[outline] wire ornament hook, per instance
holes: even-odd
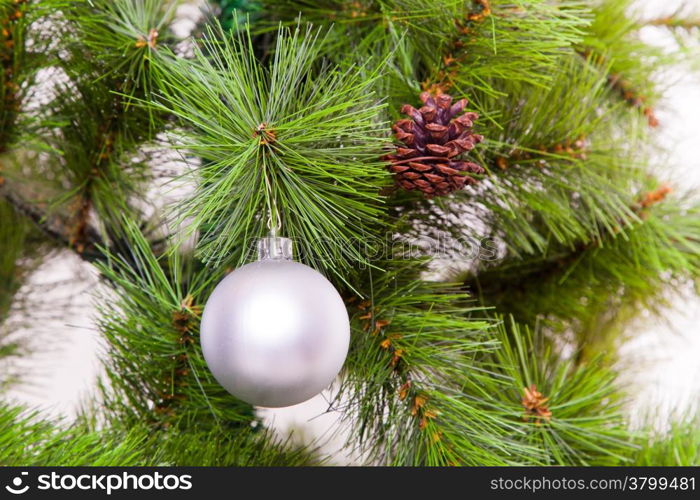
[[[270,236],[277,236],[279,231],[281,230],[281,218],[279,213],[273,201],[268,208],[268,220],[267,225]]]
[[[275,201],[270,180],[267,171],[265,171],[264,176],[266,190],[267,212],[267,227],[270,236],[277,236],[281,229],[282,223],[280,214]]]

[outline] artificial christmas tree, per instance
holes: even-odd
[[[615,0],[321,0],[212,1],[194,15],[173,0],[2,0],[0,139],[0,322],[17,309],[19,284],[39,265],[61,252],[73,252],[100,273],[100,287],[94,293],[97,327],[108,345],[101,357],[106,373],[74,422],[58,422],[8,403],[0,407],[0,462],[25,465],[304,465],[334,462],[322,449],[283,442],[263,424],[258,409],[232,395],[218,383],[224,363],[241,363],[228,322],[255,320],[255,333],[268,336],[270,357],[303,367],[304,355],[319,347],[300,325],[324,323],[330,316],[299,306],[304,290],[281,305],[269,288],[256,316],[218,303],[216,343],[201,345],[202,314],[216,287],[234,269],[255,260],[255,243],[271,234],[295,241],[295,259],[324,275],[337,290],[350,322],[350,346],[327,407],[348,429],[346,445],[361,463],[400,465],[698,465],[698,427],[692,415],[663,432],[632,429],[624,409],[626,393],[617,380],[616,348],[633,333],[624,326],[641,311],[662,312],[673,290],[691,286],[700,276],[700,223],[698,197],[655,170],[662,89],[653,73],[692,59],[697,29],[692,13],[648,20],[636,14],[631,2]],[[638,32],[648,25],[675,32],[684,49],[669,53],[643,42]],[[27,349],[5,321],[0,330],[0,355],[6,364]],[[279,317],[300,348],[294,360],[285,358]],[[22,370],[5,370],[1,386],[21,383]]]

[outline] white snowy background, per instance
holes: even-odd
[[[34,311],[32,324],[21,326],[21,332],[37,339],[34,352],[22,361],[29,381],[11,390],[10,398],[52,415],[73,419],[83,402],[94,397],[96,380],[101,371],[100,355],[104,344],[93,323],[96,313],[92,305],[92,293],[97,285],[96,272],[68,250],[47,261],[33,273],[21,294],[27,295],[25,305]],[[635,426],[651,415],[661,427],[674,416],[698,407],[700,396],[700,299],[687,290],[661,318],[644,315],[628,328],[635,334],[620,350],[623,380],[633,396],[628,409],[631,421]],[[685,187],[700,187],[700,76],[679,69],[664,78],[676,82],[658,111],[661,127],[657,130],[672,154],[663,162],[670,167],[669,179]],[[337,414],[325,413],[327,402],[323,394],[304,404],[280,410],[266,410],[261,414],[284,436],[293,430],[294,438],[300,440],[318,439],[330,453],[338,449],[342,436],[330,436],[329,432],[338,418]],[[641,6],[651,16],[671,13],[680,2],[669,0],[645,0]],[[666,47],[673,47],[673,39],[660,28],[644,29],[645,40]],[[17,310],[10,321],[22,325],[23,311]],[[344,453],[337,453],[336,463],[345,463],[348,459]],[[181,29],[188,30],[186,22]]]

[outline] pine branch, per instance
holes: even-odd
[[[21,39],[16,42],[15,37],[23,31],[23,19],[27,6],[27,0],[22,0],[9,5],[3,5],[0,9],[0,60],[2,75],[0,79],[0,91],[1,107],[0,118],[0,154],[5,153],[12,138],[12,133],[21,105],[21,99],[19,95],[20,87],[15,78],[15,73],[17,69],[17,45],[23,43]]]
[[[325,460],[319,457],[319,449],[294,445],[289,441],[281,440],[266,430],[257,428],[253,429],[244,427],[233,431],[229,428],[221,428],[206,432],[189,429],[159,432],[154,434],[146,450],[148,454],[146,464],[162,463],[177,466],[199,467],[203,466],[236,467],[248,466],[263,467],[292,467],[325,465]]]
[[[639,449],[633,458],[632,464],[636,466],[700,466],[700,427],[697,415],[690,415],[678,422],[672,422],[669,429],[661,431],[650,429],[645,432],[639,444]]]
[[[543,88],[547,85],[559,62],[561,54],[582,41],[582,30],[589,24],[590,12],[587,6],[577,1],[567,1],[556,4],[536,1],[518,5],[507,1],[491,0],[487,3],[473,1],[467,12],[455,20],[459,34],[441,55],[442,60],[437,72],[429,73],[428,79],[455,88],[471,97],[476,91],[495,95],[499,93],[495,83],[502,79],[530,84]]]
[[[581,136],[573,140],[569,139],[565,141],[548,146],[542,145],[532,150],[517,148],[512,149],[506,156],[500,156],[496,157],[495,162],[497,167],[502,170],[506,170],[512,166],[524,163],[533,163],[538,164],[542,167],[546,167],[548,158],[558,158],[576,160],[587,160],[587,150],[591,144],[587,144],[585,137]]]
[[[179,147],[203,158],[208,164],[195,172],[198,189],[196,195],[182,204],[181,220],[192,220],[190,231],[201,230],[199,253],[211,264],[231,263],[236,265],[246,260],[252,241],[274,228],[295,240],[305,261],[341,279],[352,264],[366,262],[366,258],[354,242],[373,244],[373,232],[380,226],[381,202],[378,192],[388,177],[380,158],[385,139],[380,114],[383,107],[370,89],[379,74],[357,66],[342,69],[323,60],[324,42],[319,32],[299,27],[293,31],[279,30],[274,56],[267,65],[256,60],[250,35],[223,35],[217,31],[210,31],[202,49],[196,48],[193,60],[178,59],[163,69],[162,98],[154,106],[161,111],[173,113],[187,129]]]
[[[55,40],[55,31],[53,27],[44,27],[40,30],[35,27],[40,21],[49,17],[63,4],[63,0],[4,0],[0,4],[0,155],[7,153],[21,138],[28,142],[26,136],[31,136],[36,125],[28,114],[23,112],[23,108],[31,99],[35,90],[34,85],[38,72],[49,65],[51,40]]]
[[[622,410],[623,396],[616,387],[614,371],[607,367],[600,356],[581,366],[559,352],[561,342],[548,342],[541,332],[527,330],[510,319],[500,325],[498,336],[502,346],[488,355],[481,365],[483,369],[491,371],[490,385],[480,387],[480,394],[489,394],[506,408],[504,414],[518,420],[525,430],[524,444],[535,446],[542,451],[542,463],[548,465],[622,465],[628,462],[628,456],[635,451],[634,434],[627,429]],[[494,382],[501,376],[507,381],[506,387]]]
[[[654,74],[669,66],[683,60],[682,51],[675,54],[666,52],[642,41],[639,36],[639,29],[643,23],[634,12],[632,0],[605,0],[598,3],[594,9],[595,17],[582,43],[577,46],[576,50],[579,55],[599,68],[601,72],[607,75],[609,86],[633,109],[637,110],[644,116],[651,127],[659,126],[654,110],[655,104],[659,97],[658,84],[654,82]]]
[[[613,73],[607,76],[607,80],[610,87],[615,92],[631,107],[638,110],[644,116],[645,116],[650,127],[654,128],[659,126],[659,122],[656,116],[654,109],[645,103],[649,100],[627,80],[622,75]],[[600,67],[608,66],[608,64],[602,56],[598,55],[594,56],[589,49],[584,49],[576,52],[584,59]]]
[[[638,222],[626,226],[621,225],[598,240],[564,248],[554,246],[547,254],[529,259],[508,258],[476,275],[469,274],[466,280],[467,289],[477,291],[484,304],[495,307],[500,312],[513,314],[519,322],[529,325],[539,324],[556,334],[568,332],[576,334],[575,342],[580,346],[581,361],[587,360],[601,350],[614,352],[608,344],[618,332],[617,327],[643,309],[656,312],[665,301],[669,283],[678,290],[685,281],[697,279],[700,272],[699,250],[700,228],[695,220],[697,208],[680,208],[678,200],[666,199],[670,189],[663,185],[640,195],[632,208],[638,215]]]
[[[53,88],[54,97],[38,112],[41,122],[39,138],[49,155],[43,155],[41,164],[30,165],[33,175],[20,174],[15,176],[46,195],[51,206],[65,208],[68,229],[54,230],[53,237],[67,239],[68,245],[79,254],[89,252],[88,260],[101,259],[95,245],[101,243],[89,221],[95,216],[105,233],[115,237],[119,231],[118,222],[122,213],[131,212],[136,219],[142,216],[133,206],[142,203],[135,198],[149,176],[146,158],[138,149],[157,132],[163,118],[132,107],[131,99],[145,97],[150,90],[152,76],[151,59],[157,56],[159,49],[173,43],[173,38],[164,28],[172,18],[174,3],[151,0],[145,2],[83,0],[59,5],[64,19],[56,23],[61,31],[59,47],[52,50],[55,58],[51,62],[62,67],[70,81],[58,79]],[[37,180],[50,177],[53,182]],[[111,242],[118,244],[118,237]]]
[[[340,0],[325,0],[319,3],[300,0],[263,2],[273,20],[287,22],[301,13],[302,19],[325,25],[332,23],[338,27],[330,44],[338,49],[330,57],[345,53],[348,42],[359,60],[367,54],[384,56],[400,47],[392,56],[396,65],[401,66],[403,81],[397,80],[396,85],[417,85],[422,81],[426,89],[435,83],[443,84],[445,89],[455,87],[461,94],[469,94],[473,89],[494,90],[487,82],[497,77],[543,85],[562,51],[581,41],[581,29],[587,24],[590,11],[583,1],[571,0],[554,4],[538,0],[516,5],[509,1],[501,0],[478,2],[459,0],[425,0],[409,2],[389,0],[351,2]],[[270,29],[270,23],[261,22],[262,29]]]
[[[0,196],[13,206],[17,212],[23,215],[35,225],[42,233],[55,242],[64,247],[74,249],[81,258],[91,263],[102,261],[106,258],[100,248],[108,247],[97,230],[86,224],[84,228],[84,241],[79,252],[73,243],[73,231],[57,216],[51,216],[43,212],[35,205],[24,199],[12,186],[10,182],[0,177]]]
[[[173,432],[166,430],[156,432],[138,423],[128,427],[112,427],[98,426],[86,419],[79,419],[75,424],[41,419],[37,413],[26,411],[20,408],[0,405],[0,442],[4,443],[0,451],[0,462],[7,466],[152,466],[156,465],[183,466],[284,466],[319,465],[319,461],[314,455],[315,450],[296,447],[277,439],[265,432],[252,429],[243,429],[234,433],[227,429],[217,429],[207,432],[203,432],[190,429]]]
[[[370,288],[367,299],[349,299],[353,332],[343,385],[336,402],[355,429],[349,444],[368,454],[368,458],[383,464],[404,465],[500,465],[537,461],[537,450],[516,444],[517,424],[502,418],[501,408],[492,405],[487,394],[466,395],[467,388],[478,387],[490,376],[477,359],[499,347],[493,338],[492,323],[481,316],[484,312],[468,303],[468,298],[441,284],[429,284],[413,278],[421,270],[417,261],[396,261],[381,264],[390,271],[384,273],[370,272],[366,274],[365,286]]]
[[[78,254],[82,254],[88,241],[88,230],[89,220],[93,207],[93,192],[97,178],[104,175],[106,171],[114,160],[114,144],[117,138],[120,117],[124,112],[124,104],[121,96],[115,96],[113,104],[113,112],[108,116],[107,120],[100,125],[97,136],[97,145],[95,149],[98,153],[88,174],[82,181],[80,190],[76,195],[77,201],[73,216],[73,225],[69,241],[69,246],[74,247]]]
[[[411,264],[404,261],[385,275],[373,276],[370,300],[351,299],[349,303],[353,316],[353,339],[343,386],[337,400],[347,402],[342,408],[357,427],[350,443],[382,464],[409,465],[439,465],[550,464],[611,465],[624,463],[634,445],[621,417],[620,396],[613,383],[614,375],[598,358],[581,367],[551,349],[541,334],[522,329],[514,323],[494,324],[486,318],[479,333],[473,330],[482,311],[466,307],[465,296],[450,293],[444,286],[412,282],[404,274]]]
[[[20,408],[7,406],[3,404],[0,408],[0,439],[5,444],[0,451],[0,461],[6,465],[26,466],[31,465],[56,465],[124,466],[145,464],[144,458],[139,452],[139,448],[149,437],[141,431],[135,430],[122,433],[95,432],[82,426],[65,427],[58,423],[40,419],[37,413],[25,411]]]
[[[422,82],[421,85],[423,89],[434,94],[449,92],[458,76],[460,66],[468,64],[470,52],[463,49],[469,37],[475,37],[480,36],[479,32],[473,28],[475,24],[484,22],[492,13],[489,0],[473,0],[473,4],[478,8],[466,13],[463,19],[457,19],[455,23],[457,32],[447,45],[438,70],[436,76]]]
[[[98,67],[102,78],[108,78],[118,83],[112,91],[131,97],[143,97],[149,95],[154,85],[153,63],[172,47],[177,41],[169,29],[179,2],[174,0],[146,0],[135,2],[128,0],[78,0],[66,10],[67,16],[78,30],[77,37],[74,41],[78,52],[75,56],[82,57],[86,48],[99,54],[99,58],[92,58],[90,62]]]
[[[24,338],[18,336],[16,330],[6,322],[19,290],[29,272],[37,264],[36,250],[32,248],[31,227],[28,221],[16,212],[13,208],[0,197],[0,253],[0,362],[2,366],[0,373],[0,393],[20,380],[26,375],[20,366],[15,365],[14,361],[27,354],[30,347]]]
[[[641,24],[648,26],[656,26],[674,29],[677,28],[683,29],[689,31],[700,28],[700,19],[675,16],[667,16],[654,19],[646,20]]]

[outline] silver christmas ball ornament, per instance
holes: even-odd
[[[350,335],[349,318],[343,301],[335,288],[325,277],[310,267],[292,260],[292,241],[286,238],[268,237],[259,242],[260,259],[231,272],[215,288],[204,309],[201,326],[201,343],[205,360],[217,381],[231,394],[253,405],[265,407],[283,407],[300,403],[310,398],[329,386],[341,369],[348,352]]]

